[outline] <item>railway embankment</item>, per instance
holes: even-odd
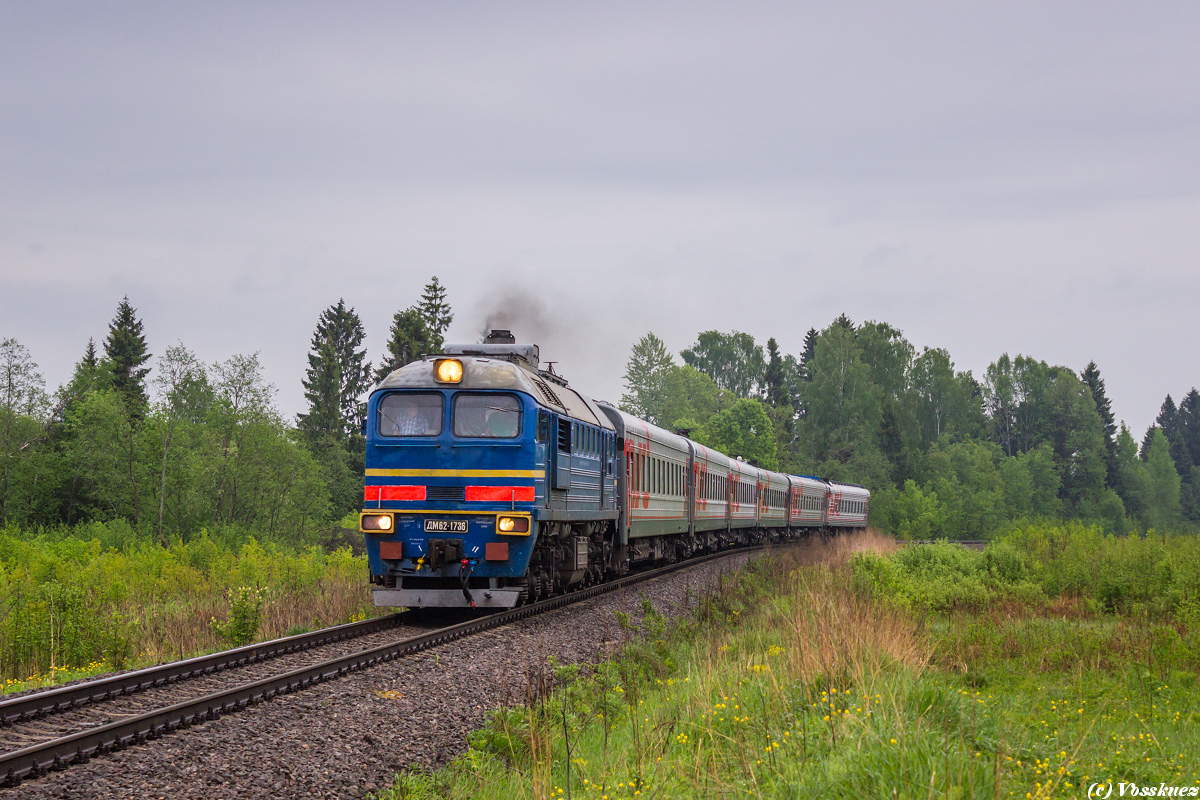
[[[386,786],[392,775],[414,764],[435,767],[464,752],[466,735],[483,725],[491,711],[520,701],[529,689],[528,677],[553,660],[559,664],[596,663],[613,650],[649,608],[656,618],[674,618],[694,607],[704,590],[751,557],[747,552],[730,554],[544,614],[372,666],[244,708],[240,713],[190,722],[187,730],[105,755],[0,792],[0,797],[359,797]],[[129,703],[154,703],[150,691],[130,696]]]
[[[798,797],[1082,797],[1090,786],[1200,787],[1200,739],[1194,726],[1200,707],[1196,686],[1200,657],[1200,542],[1194,537],[1106,537],[1098,529],[1070,523],[1032,523],[1015,529],[980,552],[946,543],[904,548],[872,539],[820,541],[753,564],[703,600],[695,615],[671,622],[651,614],[625,624],[623,647],[595,670],[558,669],[558,688],[517,699],[469,737],[470,749],[444,768],[399,774],[379,798],[474,797],[680,798],[705,796]],[[548,682],[532,665],[523,682],[535,688]]]
[[[133,669],[330,626],[376,614],[365,579],[366,559],[347,546],[331,550],[253,536],[245,530],[224,528],[162,543],[147,533],[139,533],[121,519],[110,522],[42,530],[0,528],[0,674],[4,694],[41,689],[114,671]]]

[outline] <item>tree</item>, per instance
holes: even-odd
[[[771,421],[763,406],[758,400],[744,398],[736,400],[728,409],[715,415],[703,428],[700,439],[701,443],[718,450],[732,457],[739,457],[759,467],[773,470],[778,468],[775,436]]]
[[[666,373],[663,380],[663,401],[661,425],[670,430],[686,429],[698,432],[716,414],[732,402],[732,396],[717,387],[709,376],[688,365],[674,365]]]
[[[129,411],[127,397],[115,389],[89,392],[73,405],[66,419],[67,435],[64,459],[73,482],[78,488],[75,496],[82,506],[81,517],[104,519],[129,518],[136,527],[141,519],[142,488],[147,477],[140,446],[138,418]]]
[[[880,440],[880,449],[891,465],[893,478],[901,484],[910,474],[909,453],[897,418],[896,404],[891,395],[884,393],[881,405]]]
[[[764,376],[767,402],[773,406],[790,405],[790,398],[785,379],[784,366],[776,340],[772,337],[768,339],[767,348],[768,358]]]
[[[446,301],[446,291],[435,274],[425,287],[419,309],[429,335],[429,341],[432,346],[431,351],[440,352],[444,345],[444,334],[453,319],[450,306]]]
[[[112,377],[111,364],[106,359],[98,357],[93,339],[90,336],[83,357],[75,364],[71,379],[59,388],[56,394],[57,408],[55,414],[59,419],[64,419],[71,406],[89,392],[112,388]]]
[[[1186,518],[1194,522],[1200,522],[1200,393],[1193,387],[1179,404],[1177,424],[1176,439],[1172,444],[1171,453],[1182,478],[1181,495],[1181,505]]]
[[[1176,439],[1180,453],[1186,452],[1186,456],[1189,466],[1200,466],[1200,394],[1194,386],[1184,397],[1179,405],[1176,420]]]
[[[21,462],[31,444],[45,436],[44,422],[48,407],[48,399],[44,390],[44,382],[37,365],[29,355],[25,347],[11,337],[0,342],[0,519],[7,523],[14,512],[9,501],[16,495],[14,481],[23,466]]]
[[[883,514],[891,530],[904,540],[926,540],[944,535],[943,529],[946,522],[946,507],[939,501],[936,491],[923,492],[912,479],[904,481],[903,490],[885,490],[880,497],[884,509]]]
[[[936,443],[930,450],[926,465],[929,477],[925,487],[934,491],[946,510],[944,529],[946,535],[955,538],[975,538],[996,527],[1002,515],[1005,483],[995,461],[1001,454],[997,445],[976,441],[962,441],[944,446]]]
[[[1045,362],[1019,354],[1012,362],[1012,372],[1015,407],[1014,433],[1018,451],[1025,452],[1036,446],[1044,437],[1045,398],[1052,380],[1050,367]]]
[[[327,436],[340,439],[347,427],[347,420],[342,416],[340,404],[341,389],[343,384],[341,368],[334,344],[328,339],[314,339],[306,379],[302,382],[309,405],[309,412],[298,416],[299,427],[312,441]]]
[[[1115,437],[1117,428],[1111,408],[1111,404],[1105,393],[1105,385],[1095,361],[1091,361],[1085,368],[1080,377],[1090,390],[1098,413],[1101,420],[1106,452],[1106,485],[1112,486],[1115,478],[1116,460],[1116,446]]]
[[[872,381],[887,395],[899,401],[908,387],[908,373],[915,355],[915,348],[906,340],[901,331],[886,323],[871,321],[863,324],[856,332],[856,340],[862,351],[862,361],[870,367]]]
[[[878,454],[880,407],[878,388],[870,381],[870,368],[861,361],[861,352],[852,330],[840,325],[832,325],[819,336],[810,368],[811,381],[805,384],[802,399],[808,412],[803,422],[801,438],[806,439],[814,465],[824,462],[827,467],[832,463],[843,465],[856,461],[874,463]]]
[[[270,532],[282,529],[301,533],[310,521],[327,519],[329,511],[329,488],[309,447],[300,447],[289,432],[273,402],[275,388],[264,380],[258,359],[256,355],[237,355],[211,368],[214,397],[207,423],[212,453],[208,470],[210,478],[205,488],[206,502],[213,523],[246,525]]]
[[[111,366],[112,386],[124,398],[131,415],[140,416],[148,403],[144,380],[150,370],[141,366],[152,356],[148,351],[141,320],[136,317],[136,312],[126,295],[120,303],[116,315],[109,326],[109,333],[105,343],[105,352]]]
[[[1062,509],[1062,503],[1059,497],[1061,478],[1051,448],[1045,443],[1032,449],[1001,460],[998,466],[1004,483],[1004,498],[1007,517],[1014,518],[1030,515],[1049,517],[1059,517]]]
[[[388,355],[383,358],[375,374],[375,382],[381,382],[391,372],[417,360],[423,355],[442,350],[441,345],[435,345],[434,335],[430,331],[421,310],[416,306],[395,313],[390,331],[390,337],[386,349]]]
[[[1103,427],[1090,390],[1076,375],[1073,370],[1056,366],[1050,370],[1050,382],[1043,398],[1043,418],[1044,440],[1051,445],[1062,476],[1063,499],[1071,504],[1069,511],[1089,516],[1080,510],[1080,503],[1091,509],[1099,500],[1105,487],[1107,472],[1107,452],[1104,446]]]
[[[1146,514],[1146,526],[1162,531],[1171,528],[1178,523],[1180,508],[1180,491],[1181,479],[1170,456],[1167,438],[1162,428],[1155,426],[1150,433],[1146,457],[1146,467],[1149,493]]]
[[[342,298],[337,303],[325,310],[320,317],[312,340],[306,379],[302,382],[309,405],[309,412],[300,416],[301,427],[311,436],[330,434],[342,441],[356,435],[365,416],[365,405],[359,398],[369,390],[370,363],[365,361],[365,348],[360,348],[365,336],[361,321],[353,308],[347,308]]]
[[[1007,456],[1013,456],[1016,448],[1014,427],[1016,415],[1011,359],[1006,352],[995,362],[991,363],[985,372],[983,385],[985,410],[990,418],[994,440],[1001,446]]]
[[[1153,425],[1147,430],[1142,443],[1141,457],[1144,461],[1147,457],[1149,445],[1155,427],[1161,429],[1169,445],[1174,440],[1178,419],[1178,410],[1170,394],[1168,394]]]
[[[921,434],[921,441],[926,444],[934,442],[946,432],[961,437],[970,434],[977,423],[974,418],[973,405],[978,408],[974,398],[978,388],[969,372],[956,373],[948,352],[942,348],[927,348],[913,361],[910,373],[911,390],[915,403],[915,413]]]
[[[798,363],[797,376],[798,384],[806,384],[812,381],[812,365],[816,352],[816,343],[820,333],[814,328],[810,328],[806,333],[800,358]],[[795,387],[793,394],[793,399],[796,404],[796,410],[799,417],[804,418],[808,413],[807,405],[804,399],[803,385]]]
[[[631,414],[656,424],[667,424],[664,419],[666,408],[666,378],[674,366],[673,358],[663,342],[650,331],[633,346],[624,377],[625,392],[621,400],[621,408]]]
[[[764,379],[766,364],[762,349],[750,335],[736,331],[726,334],[713,330],[699,333],[697,342],[690,348],[684,349],[680,355],[686,363],[709,375],[719,387],[741,397],[750,397],[757,394]]]
[[[816,343],[820,333],[814,328],[810,328],[806,333],[800,360],[800,366],[802,379],[810,382],[812,378],[810,366],[816,354]]]
[[[1128,513],[1137,520],[1145,520],[1149,506],[1149,477],[1146,471],[1146,466],[1138,455],[1138,447],[1129,429],[1122,423],[1116,438],[1115,447],[1115,470],[1113,487],[1121,498]]]
[[[158,374],[154,382],[157,389],[164,426],[159,493],[157,528],[158,535],[163,544],[163,521],[166,495],[168,459],[178,420],[191,412],[194,416],[198,406],[203,404],[209,392],[206,368],[190,351],[181,343],[168,348],[158,363]]]

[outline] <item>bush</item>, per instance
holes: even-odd
[[[264,601],[264,591],[256,587],[239,586],[230,593],[230,610],[228,618],[225,623],[214,623],[214,627],[220,636],[235,647],[246,645],[254,640],[260,626],[262,608]]]
[[[315,546],[301,552],[270,541],[263,543],[232,527],[202,532],[186,541],[176,538],[164,545],[118,521],[27,532],[13,527],[0,530],[0,679],[23,683],[61,669],[97,669],[158,661],[250,642],[261,635],[278,636],[298,625],[314,627],[338,623],[372,610],[364,560],[346,549],[329,552]]]

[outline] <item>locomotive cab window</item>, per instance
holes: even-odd
[[[516,438],[520,432],[521,422],[521,405],[516,396],[495,394],[458,394],[454,401],[454,418],[453,429],[456,436],[470,438]]]
[[[545,412],[539,412],[535,440],[540,443],[544,443],[549,440],[550,430],[550,416]]]
[[[394,393],[385,396],[380,402],[377,424],[378,435],[385,437],[408,437],[437,436],[442,432],[443,418],[443,398],[442,394],[422,393]]]

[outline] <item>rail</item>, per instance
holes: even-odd
[[[230,668],[243,666],[283,655],[377,632],[396,626],[405,614],[398,613],[227,650],[112,676],[0,701],[0,725],[9,725],[113,698]]]

